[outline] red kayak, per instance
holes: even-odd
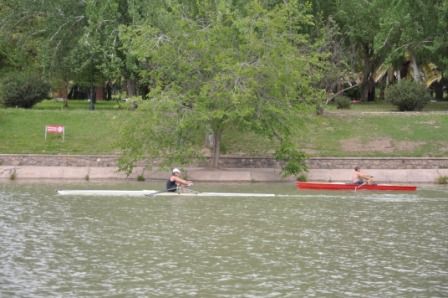
[[[410,185],[398,185],[384,184],[360,185],[348,183],[342,183],[320,182],[304,182],[298,181],[295,186],[299,189],[303,189],[326,190],[359,190],[394,191],[416,191],[417,187]]]

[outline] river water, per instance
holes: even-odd
[[[291,195],[279,198],[169,197],[140,198],[136,197],[68,197],[56,195],[56,189],[157,189],[162,186],[132,183],[122,184],[100,184],[88,183],[70,184],[3,182],[0,186],[0,297],[294,297],[448,297],[448,187],[425,186],[415,193],[343,192],[298,192],[291,184],[206,184],[197,186],[198,190],[283,193]]]

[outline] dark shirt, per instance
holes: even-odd
[[[166,190],[169,192],[176,192],[177,188],[177,186],[176,181],[171,181],[171,177],[170,180],[169,178],[166,184]]]

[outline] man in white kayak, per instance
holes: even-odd
[[[352,180],[353,183],[358,185],[362,185],[369,184],[367,185],[374,184],[373,177],[362,172],[361,173],[361,169],[357,166],[356,166],[353,173]]]
[[[178,168],[174,168],[170,177],[167,182],[166,186],[166,190],[169,192],[176,192],[179,188],[186,187],[193,185],[193,181],[185,180],[180,177],[181,172]]]

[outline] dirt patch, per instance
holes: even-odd
[[[403,141],[395,142],[390,138],[384,138],[374,139],[367,142],[362,142],[364,141],[357,139],[353,138],[341,141],[341,146],[344,151],[349,152],[371,152],[378,151],[382,152],[389,153],[396,151],[413,151],[425,143],[419,142]]]
[[[419,147],[425,144],[424,142],[418,142],[404,141],[400,141],[395,145],[397,150],[402,151],[414,151]]]
[[[434,128],[435,129],[439,129],[440,127],[439,123],[438,122],[438,121],[433,120],[429,120],[427,121],[423,121],[419,122],[419,124],[424,125],[430,126]]]
[[[392,139],[388,138],[381,138],[372,140],[368,142],[363,142],[359,139],[354,138],[348,139],[341,141],[341,146],[344,151],[349,152],[364,152],[373,151],[392,152],[394,148],[392,144]]]
[[[420,121],[419,124],[434,126],[436,126],[437,122],[434,120],[429,120],[427,121]]]

